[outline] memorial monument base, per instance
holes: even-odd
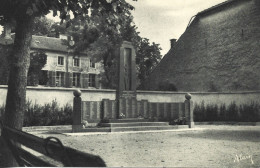
[[[187,125],[169,125],[169,122],[157,122],[149,121],[149,119],[128,118],[127,118],[125,119],[109,119],[106,121],[99,123],[99,126],[103,128],[108,128],[109,132],[117,132],[136,131],[147,131],[166,130],[172,130],[182,128],[189,128],[189,126]]]

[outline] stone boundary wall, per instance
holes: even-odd
[[[71,88],[51,87],[35,87],[27,86],[27,99],[35,103],[43,105],[47,103],[50,103],[51,101],[56,99],[59,104],[62,105],[68,104],[73,105],[73,100],[74,96],[73,95],[73,91],[77,88]],[[81,98],[85,101],[100,101],[103,99],[115,99],[116,95],[115,96],[116,92],[115,90],[111,90],[91,89],[81,89],[82,94]],[[0,106],[6,102],[7,89],[7,85],[0,85]]]
[[[215,104],[220,105],[224,103],[229,104],[232,102],[236,102],[237,105],[249,103],[253,101],[260,103],[260,91],[252,91],[248,92],[189,92],[192,94],[192,98],[193,102],[198,104],[204,101],[205,105],[208,104]],[[64,88],[42,87],[27,87],[27,99],[32,101],[33,103],[37,103],[42,105],[46,103],[50,103],[52,100],[56,99],[59,104],[62,105],[68,104],[73,105],[73,92],[76,88]],[[185,102],[185,96],[186,92],[171,92],[149,91],[137,91],[137,101],[143,100],[147,100],[150,102],[163,102],[167,103],[174,102]],[[81,89],[82,94],[81,97],[83,101],[102,101],[102,99],[106,99],[115,100],[116,96],[116,90],[104,90],[98,89],[94,90],[86,89]],[[0,85],[0,106],[6,103],[7,86],[5,85]]]
[[[215,104],[220,105],[224,103],[229,104],[235,101],[238,105],[252,102],[253,101],[260,103],[260,91],[242,91],[240,92],[188,92],[192,95],[192,99],[194,103],[201,103],[203,100],[205,104]],[[187,92],[170,92],[150,91],[138,91],[137,94],[137,99],[146,99],[150,101],[151,102],[173,102],[184,101],[185,99],[184,97]]]

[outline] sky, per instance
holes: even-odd
[[[137,30],[140,32],[140,36],[150,39],[150,42],[154,42],[160,44],[162,49],[161,54],[164,55],[169,51],[170,47],[170,39],[178,39],[184,32],[192,16],[196,15],[199,12],[206,9],[223,2],[227,0],[138,0],[137,2],[130,0],[125,0],[133,5],[135,9],[132,13],[134,17],[134,21],[138,28]]]
[[[139,1],[125,0],[133,5],[135,9],[132,13],[134,17],[134,21],[137,27],[138,32],[140,32],[140,36],[150,39],[150,42],[154,42],[160,45],[162,49],[161,52],[162,55],[166,54],[170,48],[170,39],[178,39],[184,32],[192,16],[196,15],[199,12],[203,10],[223,2],[227,0],[137,0]],[[48,14],[48,18],[52,18],[52,16]],[[2,32],[1,27],[0,28],[0,32]]]

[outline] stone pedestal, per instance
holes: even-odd
[[[73,93],[75,97],[74,96],[73,108],[73,112],[72,116],[73,120],[72,127],[72,132],[81,132],[79,131],[83,128],[82,121],[82,117],[81,110],[82,100],[80,96],[81,96],[81,91],[79,90],[75,90]]]
[[[186,100],[185,101],[184,103],[185,107],[185,116],[187,117],[187,121],[189,126],[189,128],[193,128],[194,127],[193,112],[193,101],[191,99],[191,93],[190,95],[189,93],[185,95]]]

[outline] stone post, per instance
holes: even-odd
[[[184,103],[185,105],[185,116],[187,119],[186,121],[188,122],[189,128],[193,128],[194,127],[193,112],[193,101],[191,99],[191,94],[187,93],[185,96],[186,99]]]
[[[73,107],[73,113],[72,115],[73,119],[72,128],[72,132],[81,132],[79,131],[83,128],[82,121],[81,113],[82,109],[81,107],[82,103],[82,100],[80,96],[81,96],[81,91],[78,89],[73,92],[73,93],[75,97],[74,96]]]

